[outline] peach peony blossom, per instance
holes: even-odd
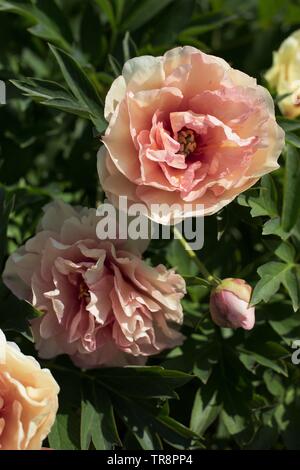
[[[185,292],[185,282],[180,276],[160,265],[154,268],[149,266],[141,259],[141,255],[133,253],[128,243],[124,241],[102,241],[97,238],[96,226],[100,219],[96,214],[96,209],[75,208],[61,202],[54,202],[47,206],[37,234],[8,259],[4,273],[4,282],[18,297],[27,300],[44,313],[42,317],[33,320],[31,324],[35,341],[41,357],[48,358],[64,353],[69,354],[75,364],[84,368],[104,366],[118,366],[143,363],[145,357],[159,352],[182,342],[183,337],[177,330],[172,328],[172,324],[181,324],[183,315],[180,300]]]
[[[283,41],[278,51],[273,53],[273,62],[272,66],[265,75],[265,77],[270,86],[276,90],[279,96],[289,95],[279,101],[278,105],[282,113],[289,118],[294,118],[300,115],[300,30],[297,30]]]
[[[58,406],[58,399],[59,387],[48,369],[42,369],[35,359],[22,353],[15,343],[7,342],[4,334],[0,329],[0,450],[37,450],[41,449],[42,442],[48,434],[54,422]]]
[[[105,116],[109,124],[98,157],[98,170],[101,183],[111,201],[117,206],[119,195],[127,195],[130,202],[143,202],[148,208],[148,216],[158,222],[166,224],[178,222],[187,215],[206,215],[213,214],[233,200],[237,195],[251,186],[263,175],[277,168],[277,160],[284,145],[284,133],[275,121],[273,101],[268,91],[257,84],[255,79],[231,67],[222,59],[202,52],[193,47],[185,47],[171,50],[161,57],[144,56],[132,59],[125,63],[122,74],[113,83],[106,98]],[[167,216],[162,217],[157,210],[149,205],[161,203],[178,204]],[[188,203],[193,206],[188,214],[183,206]],[[203,210],[196,205],[204,205]]]
[[[233,278],[226,278],[211,292],[210,301],[210,310],[213,321],[220,327],[233,328],[242,328],[246,330],[249,330],[253,328],[255,323],[255,308],[249,306],[252,290],[251,286],[246,283],[243,279]]]

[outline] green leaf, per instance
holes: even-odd
[[[278,212],[277,203],[278,199],[277,195],[277,191],[274,180],[271,175],[266,175],[261,179],[261,183],[259,199],[262,206],[267,211],[267,215],[271,216],[275,216]]]
[[[191,417],[191,421],[190,426],[193,431],[200,435],[202,435],[211,424],[215,421],[219,414],[221,410],[221,404],[218,400],[217,395],[217,391],[214,385],[209,382],[206,386],[202,386],[196,393],[193,406]]]
[[[223,403],[222,410],[220,416],[228,432],[237,439],[242,439],[243,435],[253,432],[253,426],[251,410],[249,404],[252,398],[252,389],[249,374],[237,356],[235,352],[223,347],[220,363],[216,365],[211,380],[216,383],[219,398]]]
[[[204,384],[207,383],[212,371],[213,365],[218,362],[219,357],[218,356],[218,350],[217,345],[213,342],[207,342],[203,344],[199,343],[199,348],[200,349],[196,348],[194,356],[193,372]]]
[[[34,0],[33,5],[12,1],[2,1],[0,4],[0,11],[7,11],[15,13],[25,17],[35,24],[28,30],[34,35],[56,43],[68,50],[70,50],[73,37],[69,24],[63,14],[62,11],[54,0]]]
[[[275,261],[271,261],[259,267],[257,272],[261,278],[259,282],[256,285],[252,294],[251,305],[255,305],[261,301],[268,302],[273,295],[279,290],[280,284],[286,282],[286,272],[293,268],[294,265]]]
[[[133,57],[137,55],[137,47],[132,38],[131,37],[130,33],[127,31],[122,42],[123,50],[124,62],[126,62]],[[131,55],[131,51],[132,49],[132,53]]]
[[[106,124],[103,117],[103,111],[99,97],[95,88],[81,67],[75,59],[62,50],[50,45],[49,44],[50,49],[53,53],[60,67],[66,82],[74,95],[82,106],[88,108],[92,120],[96,126],[97,130],[101,133]]]
[[[40,24],[30,29],[30,32],[48,40],[51,39],[55,41],[56,40],[61,43],[68,48],[68,44],[72,43],[73,39],[73,35],[68,22],[62,11],[54,0],[34,0],[36,16]]]
[[[283,276],[282,282],[288,293],[292,301],[293,309],[295,311],[299,310],[300,304],[300,281],[296,268],[293,268],[285,272],[284,277]]]
[[[239,196],[238,201],[241,205],[252,207],[250,212],[252,217],[264,216],[275,217],[278,215],[277,200],[278,199],[276,187],[274,181],[270,175],[265,175],[261,180],[261,184],[259,194],[258,196],[252,196],[250,191],[243,195]]]
[[[7,237],[6,235],[9,216],[13,208],[14,204],[14,196],[7,194],[3,188],[0,188],[0,268],[1,270],[6,252]]]
[[[121,73],[122,69],[121,65],[117,59],[113,56],[110,53],[108,56],[108,61],[110,65],[112,71],[115,77],[118,77]]]
[[[182,449],[192,448],[195,444],[199,448],[199,436],[191,430],[166,414],[163,408],[135,400],[134,402],[119,396],[114,401],[114,406],[120,417],[134,434],[143,449],[148,450],[154,450],[157,442],[156,434],[175,448]]]
[[[279,343],[279,337],[266,325],[265,325],[252,331],[246,340],[245,345],[241,348],[242,352],[248,355],[251,359],[267,368],[271,369],[282,375],[287,376],[287,366],[285,362],[285,358],[289,357],[290,351]]]
[[[93,432],[99,422],[96,411],[93,404],[90,400],[89,397],[85,397],[85,394],[82,390],[81,413],[80,438],[81,444],[81,450],[89,450],[92,434]],[[98,432],[101,432],[101,430],[98,429]],[[92,389],[94,386],[92,383]]]
[[[279,237],[283,240],[287,240],[289,238],[290,234],[289,232],[285,232],[282,227],[280,217],[276,217],[268,220],[263,226],[262,235],[275,235]]]
[[[277,116],[276,119],[280,126],[287,132],[291,132],[300,129],[300,121],[295,119],[296,120],[291,119],[287,119],[282,117],[283,116]]]
[[[21,3],[17,1],[9,1],[1,0],[0,3],[0,11],[6,11],[16,13],[28,18],[29,19],[33,21],[37,20],[36,19],[34,7],[32,5],[24,3]]]
[[[285,242],[281,242],[275,251],[276,256],[280,258],[282,260],[288,263],[293,263],[296,255],[296,252],[294,246],[290,243],[286,241]]]
[[[261,411],[259,419],[261,424],[257,430],[255,435],[251,442],[247,444],[245,450],[268,450],[274,448],[279,437],[278,427],[275,418],[273,409],[267,409],[266,403],[264,403],[260,406],[266,407],[266,411]]]
[[[33,307],[27,302],[19,299],[13,295],[9,289],[0,280],[0,301],[1,305],[0,318],[0,328],[4,331],[12,331],[19,332],[26,335],[28,337],[32,337],[29,329],[29,320],[38,317],[43,314],[37,310]]]
[[[80,103],[62,86],[58,83],[39,79],[27,78],[20,80],[11,80],[12,83],[18,88],[24,92],[25,96],[29,96],[34,100],[43,105],[50,107],[82,117],[84,119],[90,119],[90,113],[88,108]]]
[[[116,19],[117,23],[119,24],[121,20],[125,6],[125,4],[126,0],[114,0],[115,5]]]
[[[106,369],[97,373],[97,379],[101,381],[105,387],[118,391],[124,395],[132,397],[138,397],[146,399],[157,398],[178,398],[175,389],[185,384],[194,377],[183,372],[163,369],[164,368],[156,366],[148,367],[133,367],[129,366],[125,368],[120,368]],[[136,386],[132,386],[133,382]]]
[[[91,63],[95,66],[102,63],[103,58],[107,52],[107,40],[105,35],[103,26],[100,20],[100,16],[96,10],[96,8],[88,2],[86,2],[81,18],[80,27],[80,43],[81,49]]]
[[[157,432],[153,428],[153,424],[149,418],[147,414],[145,416],[144,407],[136,405],[132,401],[117,397],[114,404],[115,409],[119,416],[123,421],[128,428],[130,432],[134,435],[142,449],[147,450],[153,450],[162,449],[161,444]]]
[[[111,2],[108,0],[94,0],[97,5],[98,3],[98,5],[105,14],[113,30],[116,28],[116,20],[113,8]]]
[[[76,439],[73,435],[74,425],[77,421],[77,416],[73,413],[60,413],[60,412],[56,415],[56,419],[51,429],[51,431],[48,437],[50,447],[56,450],[78,450],[79,448]]]
[[[200,440],[200,436],[190,429],[178,421],[167,415],[163,414],[157,417],[155,426],[158,432],[167,443],[179,449],[192,448],[203,448],[203,445]]]
[[[72,97],[65,88],[61,85],[55,82],[46,80],[31,78],[25,78],[20,80],[10,80],[14,85],[21,90],[26,93],[26,95],[39,100],[65,99],[69,99]]]
[[[284,396],[285,390],[282,380],[279,375],[277,375],[274,371],[270,370],[265,370],[264,374],[263,375],[264,381],[269,392],[273,395],[277,397],[281,398]]]
[[[285,340],[289,346],[294,340],[300,339],[300,318],[299,313],[293,313],[292,308],[289,302],[278,302],[268,305],[267,316],[268,320],[271,326],[276,333]]]
[[[284,183],[283,208],[282,209],[282,226],[284,231],[290,231],[294,227],[298,220],[300,213],[300,206],[299,202],[300,198],[300,162],[299,153],[292,145],[287,145],[286,152],[286,163]]]
[[[159,0],[161,1],[153,0],[144,0],[143,2],[139,2],[137,7],[135,4],[132,12],[122,26],[122,31],[133,31],[139,28],[149,21],[155,16],[159,13],[169,4],[174,0]]]
[[[195,0],[184,0],[184,14],[182,14],[182,0],[173,0],[173,2],[155,19],[156,23],[156,26],[151,37],[151,41],[156,45],[171,43],[176,41],[178,36],[182,30],[188,26],[190,22],[195,6]]]
[[[287,369],[285,364],[283,360],[277,359],[271,359],[262,354],[260,354],[257,352],[252,350],[250,351],[243,349],[243,354],[247,355],[255,362],[282,375],[287,376]],[[285,350],[285,354],[286,356],[286,352]]]
[[[220,19],[213,22],[204,24],[200,24],[186,28],[180,35],[180,39],[184,38],[185,36],[192,37],[198,36],[213,30],[221,28],[222,26],[235,20],[236,20],[237,16],[238,15],[233,15],[229,16],[227,15]]]
[[[285,135],[285,139],[287,143],[294,147],[299,148],[300,148],[300,138],[296,135],[292,133],[286,133]]]
[[[292,450],[299,450],[300,448],[299,439],[297,439],[297,431],[300,425],[300,394],[298,386],[290,385],[286,392],[284,403],[277,407],[276,419],[281,429],[283,439],[285,448]]]
[[[166,258],[169,264],[177,270],[180,274],[188,277],[196,275],[198,271],[198,269],[194,262],[188,254],[187,252],[178,240],[174,239],[168,246],[167,251]]]
[[[90,119],[91,116],[88,110],[83,107],[77,102],[73,99],[62,99],[59,98],[45,101],[41,101],[40,104],[62,111],[78,116],[84,119]],[[97,134],[101,132],[104,128],[104,122],[102,126],[102,121],[97,124]],[[92,119],[92,120],[96,126],[96,120]]]
[[[80,414],[81,396],[80,392],[81,388],[81,379],[79,374],[75,372],[76,370],[66,356],[61,356],[55,360],[55,364],[53,368],[51,362],[47,361],[42,365],[50,369],[60,388],[59,397],[59,407],[55,422],[48,437],[50,447],[56,450],[80,450]]]
[[[94,382],[92,382],[82,386],[81,417],[81,430],[80,434],[81,438],[81,450],[89,450],[91,440],[97,450],[110,450],[116,444],[121,445],[116,426],[112,404],[109,396],[103,388],[97,387]]]

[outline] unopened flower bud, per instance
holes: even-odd
[[[232,278],[225,279],[212,291],[210,299],[210,311],[212,319],[218,326],[228,328],[242,328],[246,330],[252,329],[255,323],[255,308],[249,306],[252,289],[244,280]]]

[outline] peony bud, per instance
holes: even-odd
[[[210,311],[212,319],[219,327],[236,328],[243,327],[246,331],[252,329],[255,323],[255,307],[249,307],[252,289],[243,279],[228,278],[225,279],[212,291],[210,299]]]

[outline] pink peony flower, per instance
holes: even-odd
[[[34,358],[23,354],[15,343],[7,342],[4,334],[0,329],[0,450],[41,450],[42,441],[46,438],[54,422],[58,406],[58,399],[59,387],[48,369],[42,369]]]
[[[150,218],[164,224],[179,222],[184,216],[213,214],[229,203],[239,194],[254,184],[263,175],[277,168],[277,161],[284,144],[284,133],[275,120],[273,102],[268,90],[256,84],[256,80],[233,68],[221,58],[205,54],[195,48],[187,46],[171,50],[161,57],[144,56],[132,59],[125,63],[122,74],[113,83],[106,98],[105,116],[109,124],[103,140],[105,146],[100,149],[98,156],[98,170],[101,183],[110,200],[117,206],[119,195],[126,195],[131,203],[138,202],[146,204]],[[162,216],[157,208],[149,206],[163,203],[179,205]],[[192,204],[189,213],[184,204]]]
[[[212,319],[219,327],[234,328],[238,328],[240,327],[246,330],[249,330],[253,328],[255,323],[255,307],[249,307],[252,289],[243,279],[226,278],[212,291],[210,299],[210,310]]]
[[[102,241],[97,238],[96,226],[100,219],[96,214],[96,209],[74,208],[61,202],[54,202],[45,207],[38,233],[8,259],[4,273],[4,282],[18,297],[27,300],[44,313],[42,317],[33,320],[31,326],[40,357],[50,358],[63,353],[68,354],[76,365],[85,368],[104,366],[118,366],[144,363],[145,357],[182,343],[183,336],[171,325],[181,324],[183,316],[180,300],[185,292],[185,283],[181,276],[161,265],[154,268],[147,265],[141,258],[140,253],[134,254],[129,244],[124,241]]]

